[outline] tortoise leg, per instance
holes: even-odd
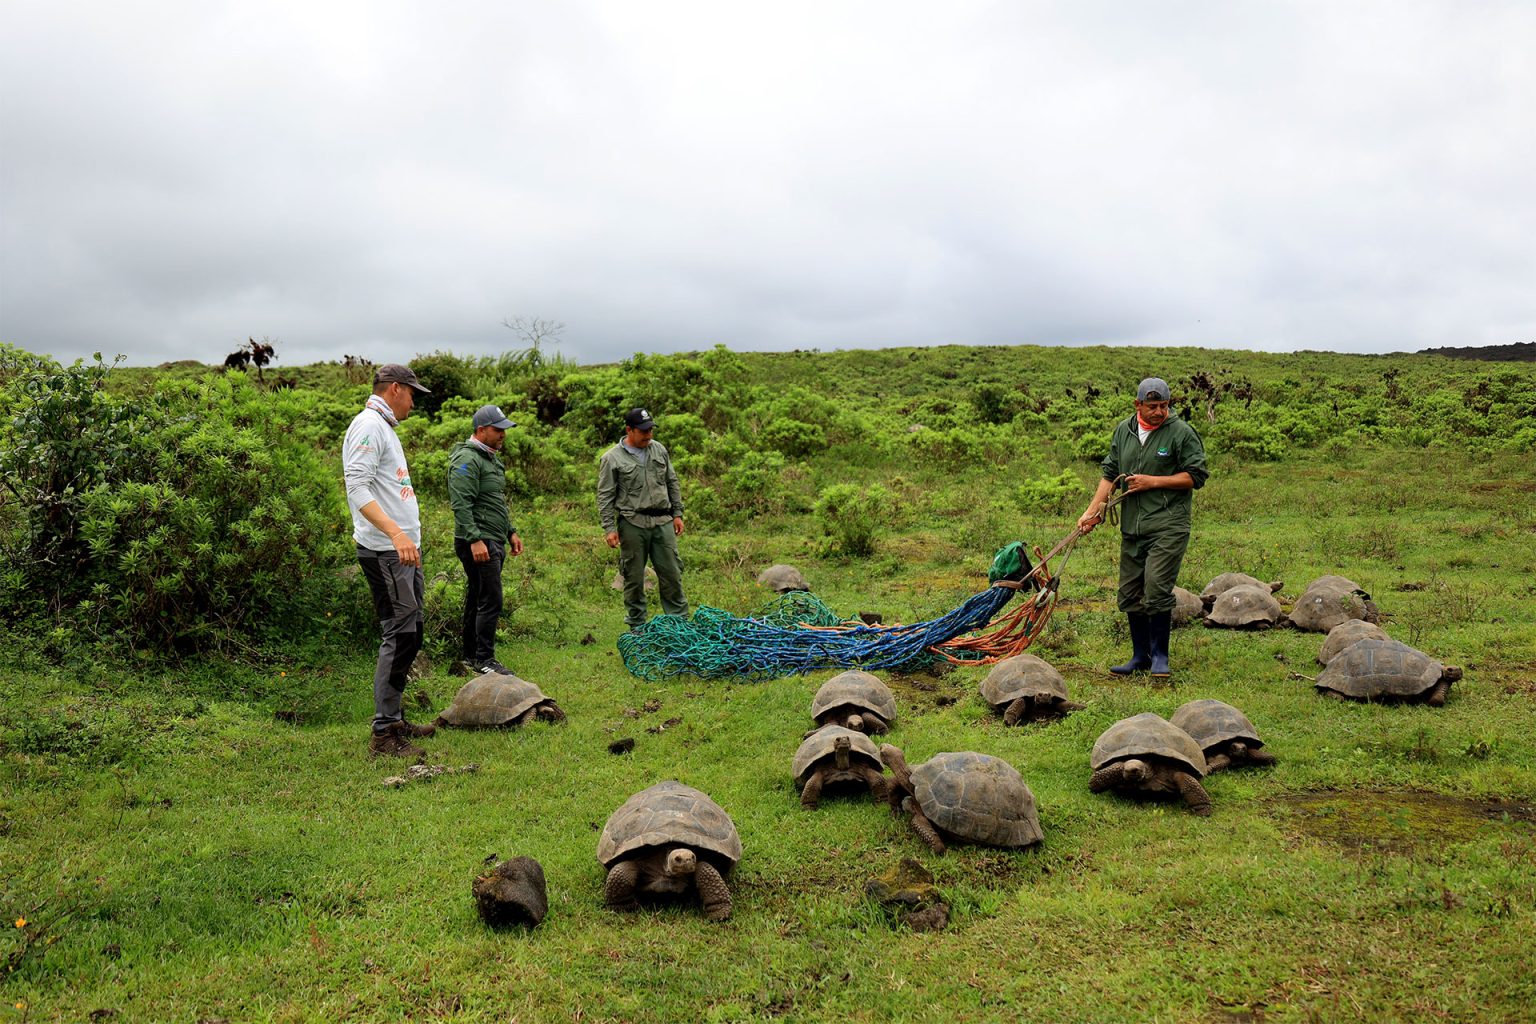
[[[1198,779],[1192,774],[1185,772],[1178,772],[1176,776],[1176,783],[1190,811],[1199,816],[1209,816],[1214,810],[1208,794]]]
[[[813,810],[817,808],[820,794],[824,784],[824,772],[818,769],[808,778],[802,791],[801,804],[804,809]]]
[[[732,901],[729,889],[723,877],[713,864],[701,858],[696,866],[696,884],[706,919],[716,922],[725,921],[732,915]]]
[[[631,912],[639,909],[639,904],[635,897],[635,889],[639,874],[639,865],[630,859],[614,864],[609,870],[605,885],[605,902],[609,909],[622,912]]]
[[[551,700],[539,706],[536,712],[536,718],[552,724],[560,724],[566,722],[566,713]]]
[[[1090,792],[1098,793],[1114,787],[1120,784],[1123,774],[1123,766],[1117,763],[1094,772],[1089,781]]]
[[[888,723],[881,717],[871,712],[865,712],[863,715],[864,732],[871,735],[876,734],[882,734],[888,732]]]
[[[1208,772],[1214,772],[1226,769],[1231,767],[1233,763],[1232,758],[1228,755],[1224,753],[1218,753],[1206,757]]]
[[[1425,702],[1431,706],[1439,707],[1444,705],[1448,696],[1450,681],[1442,679],[1429,691]]]
[[[1063,715],[1086,709],[1086,705],[1071,701],[1060,701],[1056,706],[1057,710]]]
[[[863,774],[871,793],[872,798],[877,805],[888,800],[889,783],[884,774],[871,767],[865,767]]]
[[[1016,726],[1029,709],[1030,702],[1028,698],[1021,696],[1012,701],[1007,707],[1003,716],[1005,726]]]
[[[1271,766],[1277,763],[1277,759],[1275,755],[1263,749],[1259,749],[1249,748],[1249,760],[1253,765],[1267,766]]]
[[[914,809],[911,820],[912,827],[935,854],[942,855],[946,852],[946,846],[931,823],[921,811]]]

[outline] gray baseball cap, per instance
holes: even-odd
[[[399,383],[405,385],[422,394],[431,394],[430,390],[421,384],[415,373],[407,366],[400,364],[384,364],[377,368],[374,375],[374,386],[384,383]]]
[[[1166,382],[1159,378],[1151,377],[1141,381],[1137,390],[1137,401],[1141,402],[1150,401],[1157,401],[1162,402],[1170,400],[1170,391]]]
[[[489,404],[481,407],[476,411],[473,417],[473,427],[477,429],[488,426],[505,430],[515,427],[515,423],[506,417],[498,406]]]

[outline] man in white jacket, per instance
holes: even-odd
[[[430,393],[407,366],[387,363],[375,371],[373,393],[349,426],[343,444],[343,469],[359,562],[369,583],[382,634],[373,684],[375,710],[369,754],[421,759],[425,752],[410,742],[411,738],[432,735],[436,728],[406,722],[402,712],[402,694],[408,672],[422,644],[424,583],[420,549],[421,529],[419,509],[408,467],[394,427],[410,414],[416,393]]]

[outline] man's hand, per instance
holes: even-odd
[[[421,566],[421,556],[419,548],[404,531],[398,531],[391,539],[401,564],[408,567]]]
[[[616,548],[619,544],[619,535],[617,531],[606,533],[605,538],[607,545],[611,548]]]
[[[1159,488],[1163,478],[1146,474],[1132,474],[1125,477],[1125,488],[1128,494]]]
[[[509,534],[508,540],[510,552],[513,557],[520,555],[524,549],[523,543],[519,535],[515,531]]]
[[[474,562],[483,563],[488,561],[490,557],[489,553],[488,546],[483,540],[478,540],[471,543],[470,548]]]
[[[674,530],[675,536],[681,536],[684,532],[684,520],[680,517],[674,517],[672,523]]]
[[[1089,534],[1097,525],[1103,521],[1104,515],[1103,506],[1095,502],[1082,514],[1077,523],[1078,530],[1084,535]]]

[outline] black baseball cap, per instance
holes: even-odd
[[[625,413],[624,422],[627,428],[645,431],[654,430],[654,420],[650,413],[644,408],[634,408]]]

